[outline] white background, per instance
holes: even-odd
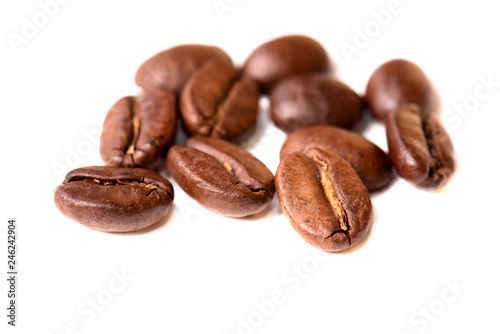
[[[372,15],[390,7],[390,1],[301,1],[221,0],[233,7],[220,17],[210,1],[66,1],[44,23],[40,2],[32,1],[3,1],[0,7],[0,66],[2,167],[0,257],[2,271],[0,289],[0,332],[17,333],[248,333],[499,333],[500,302],[498,260],[500,241],[498,160],[500,89],[499,13],[489,0],[468,2],[400,1],[396,12],[381,27]],[[115,234],[95,232],[65,218],[53,205],[53,192],[68,170],[80,166],[102,164],[95,141],[108,108],[120,97],[139,91],[133,82],[136,68],[154,53],[181,43],[213,44],[224,48],[239,65],[254,48],[271,38],[290,33],[308,34],[322,43],[332,57],[337,76],[361,94],[371,73],[383,62],[401,56],[419,64],[438,88],[442,101],[442,119],[456,146],[458,170],[450,184],[437,194],[420,190],[399,179],[383,192],[373,195],[374,219],[371,234],[362,246],[343,254],[318,253],[294,232],[274,199],[269,209],[256,218],[230,219],[213,214],[195,204],[175,183],[175,202],[167,221],[143,233]],[[18,219],[18,327],[7,326],[6,237],[7,218]],[[265,100],[255,138],[244,144],[275,172],[284,134],[269,123]],[[16,48],[10,41],[14,33],[21,36],[24,24],[35,19],[41,27]],[[384,127],[373,121],[363,133],[386,150]],[[341,49],[346,43],[359,48],[348,58]],[[358,30],[373,29],[363,42]],[[116,279],[116,275],[125,275],[124,283]],[[481,80],[494,81],[487,88]]]

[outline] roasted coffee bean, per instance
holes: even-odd
[[[389,156],[399,175],[417,187],[430,188],[438,188],[444,186],[449,180],[455,170],[454,151],[451,140],[447,133],[436,117],[423,115],[418,105],[403,105],[396,113],[386,116],[386,128],[389,151]]]
[[[161,157],[166,155],[166,150],[174,141],[176,130],[176,118],[175,95],[162,88],[157,88],[150,91],[145,91],[139,96],[128,96],[120,99],[110,109],[105,119],[100,140],[100,154],[105,164],[109,166],[122,167],[151,167]]]
[[[366,92],[366,101],[374,117],[378,119],[383,120],[385,116],[398,110],[401,105],[412,103],[416,104],[421,107],[421,112],[427,115],[436,113],[437,105],[437,97],[432,85],[420,67],[410,61],[401,59],[395,59],[387,62],[380,66],[371,76],[367,85]]]
[[[238,146],[221,139],[209,137],[192,137],[187,140],[187,147],[175,145],[169,150],[167,157],[167,169],[184,191],[209,210],[222,215],[233,217],[242,217],[257,214],[268,206],[274,195],[274,176],[262,162]]]
[[[193,72],[207,61],[212,59],[216,59],[223,61],[231,62],[230,57],[221,49],[215,46],[199,45],[188,45],[179,45],[163,51],[146,60],[139,68],[136,73],[135,80],[137,85],[147,90],[160,86],[178,95],[180,94],[185,84],[189,79]]]
[[[259,90],[257,84],[249,78],[240,79],[238,72],[230,62],[211,61],[207,63],[194,74],[186,85],[181,96],[181,113],[185,127],[190,135],[210,136],[230,140],[234,140],[251,128],[256,122],[259,106]]]
[[[318,148],[334,154],[347,161],[355,170],[369,191],[378,190],[388,185],[393,178],[392,166],[388,157],[385,152],[376,145],[359,134],[338,127],[325,125],[305,128],[297,130],[289,134],[282,147],[280,153],[280,159],[282,160],[288,155],[294,152],[299,152],[303,153],[312,148]]]
[[[246,76],[248,76],[259,83],[265,92],[270,91],[273,85],[280,80],[290,75],[311,72],[327,72],[329,69],[329,60],[326,52],[322,45],[315,40],[309,37],[300,35],[288,35],[266,42],[253,51],[245,62],[243,71]]]
[[[137,168],[133,169],[101,166],[78,168],[68,173],[63,183],[56,188],[54,196],[54,201],[59,211],[69,218],[91,229],[108,232],[126,232],[139,230],[150,226],[165,217],[173,200],[174,194],[171,183],[155,172],[147,169]]]
[[[365,238],[371,225],[372,215],[372,207],[368,191],[354,169],[344,160],[334,154],[318,149],[310,149],[304,154],[297,152],[288,155],[280,162],[275,179],[276,189],[281,207],[293,227],[305,241],[318,248],[328,252],[342,251],[358,244]]]
[[[357,124],[362,118],[362,109],[363,105],[362,100],[351,88],[343,83],[325,75],[317,74],[307,74],[289,77],[279,82],[273,89],[270,95],[270,114],[274,124],[284,131],[289,132],[305,127],[324,124],[335,125],[346,128],[351,128]]]

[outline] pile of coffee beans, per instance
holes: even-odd
[[[398,59],[383,64],[370,77],[364,98],[330,74],[331,63],[322,44],[307,36],[291,35],[275,39],[261,45],[250,54],[242,68],[235,67],[228,55],[218,47],[202,45],[179,45],[156,54],[139,67],[134,81],[143,89],[140,95],[123,97],[112,106],[105,118],[100,143],[100,154],[105,165],[78,168],[68,173],[63,183],[56,188],[54,199],[56,206],[65,216],[95,230],[113,232],[135,231],[152,225],[166,216],[174,198],[174,191],[170,182],[156,172],[165,164],[169,173],[184,191],[206,208],[218,214],[231,217],[244,217],[262,212],[271,202],[276,190],[282,210],[295,230],[310,244],[327,252],[341,251],[356,245],[365,238],[371,226],[372,216],[371,192],[387,187],[395,177],[393,167],[400,176],[418,188],[436,189],[444,186],[455,171],[453,147],[450,139],[437,117],[436,93],[423,71],[410,61]],[[270,116],[275,125],[289,134],[280,151],[280,162],[275,177],[265,164],[237,145],[243,136],[248,135],[257,121],[260,95],[267,95],[270,101]],[[369,109],[373,117],[385,123],[389,150],[388,154],[376,145],[352,130],[363,119],[363,109]],[[185,131],[189,137],[185,145],[175,145],[176,131]],[[176,128],[180,119],[183,129]]]

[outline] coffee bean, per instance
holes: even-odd
[[[386,116],[386,128],[389,151],[389,156],[399,175],[417,187],[430,188],[438,188],[444,186],[449,180],[455,170],[454,153],[452,142],[446,131],[436,117],[423,115],[418,105],[402,105],[397,112]]]
[[[153,89],[159,86],[171,91],[175,94],[179,95],[193,72],[207,61],[212,59],[216,59],[223,61],[231,62],[229,56],[221,49],[214,46],[185,44],[187,45],[179,45],[163,51],[146,60],[139,68],[136,73],[135,80],[137,85],[147,90]]]
[[[54,201],[59,211],[69,218],[89,228],[101,231],[112,232],[126,232],[140,230],[153,224],[165,217],[173,200],[174,194],[171,183],[153,171],[140,168],[133,169],[102,166],[78,168],[68,173],[63,183],[56,188],[54,196]]]
[[[120,99],[110,109],[105,119],[100,140],[100,153],[103,160],[106,165],[117,167],[151,167],[161,156],[165,156],[167,148],[173,143],[176,131],[176,119],[175,96],[164,88],[157,88],[150,91],[145,91],[139,96],[128,96]]]
[[[280,159],[282,160],[288,155],[294,152],[299,152],[304,153],[312,148],[318,148],[328,152],[333,153],[345,160],[353,167],[369,191],[378,190],[388,185],[393,178],[392,167],[391,163],[385,152],[373,143],[357,133],[334,126],[323,125],[310,127],[297,130],[289,134],[282,147],[280,153]]]
[[[311,72],[327,72],[329,69],[329,60],[326,52],[322,45],[315,40],[309,37],[300,35],[288,35],[266,42],[253,51],[247,59],[244,65],[244,75],[248,76],[259,83],[265,92],[270,91],[273,85],[280,80],[290,75]]]
[[[238,72],[231,63],[215,61],[208,62],[194,74],[186,85],[181,97],[181,113],[185,127],[190,135],[208,136],[232,140],[237,138],[251,128],[256,122],[259,106],[259,90],[257,84],[248,78],[240,79]]]
[[[280,162],[275,179],[276,189],[281,208],[293,227],[305,241],[318,248],[328,252],[342,251],[358,244],[365,238],[371,225],[372,215],[372,208],[368,191],[355,171],[346,161],[335,155],[319,149],[310,149],[304,154],[296,152],[287,156]]]
[[[187,140],[187,147],[175,145],[169,150],[167,157],[167,169],[184,191],[209,210],[222,215],[233,217],[242,217],[257,214],[268,206],[274,195],[274,176],[263,163],[241,148],[222,139],[207,137],[192,137]]]
[[[401,105],[412,103],[416,104],[420,107],[422,112],[427,115],[436,113],[437,105],[437,96],[429,80],[420,67],[410,61],[401,59],[395,59],[387,62],[380,66],[371,76],[367,85],[366,92],[366,101],[374,117],[381,120],[387,115],[396,111]]]
[[[362,110],[363,104],[361,99],[351,88],[343,83],[325,75],[317,74],[306,74],[289,77],[279,82],[273,89],[270,95],[270,114],[274,124],[286,132],[290,132],[303,127],[326,124],[331,125],[335,125],[346,128],[351,128],[357,124],[362,118]]]

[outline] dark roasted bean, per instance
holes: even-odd
[[[366,101],[374,117],[381,120],[387,115],[398,110],[401,105],[411,103],[417,104],[425,115],[435,114],[437,110],[437,97],[432,85],[420,67],[410,61],[401,59],[395,59],[387,62],[380,66],[371,76],[367,85],[366,92]]]
[[[288,155],[281,161],[277,171],[275,181],[277,193],[281,207],[293,227],[305,241],[316,247],[328,252],[342,251],[360,243],[366,236],[371,225],[372,215],[372,208],[368,191],[354,169],[344,160],[334,154],[318,149],[310,149],[304,154],[297,152]]]
[[[175,94],[180,95],[185,84],[193,73],[208,60],[215,59],[229,62],[231,61],[228,55],[218,47],[205,45],[195,45],[187,44],[173,47],[157,54],[145,61],[139,68],[136,73],[135,80],[137,85],[147,90],[153,89],[157,87],[162,87],[173,92]]]
[[[274,176],[263,163],[241,148],[222,139],[207,137],[193,137],[188,139],[186,146],[174,145],[169,151],[167,157],[167,169],[181,187],[192,197],[202,205],[214,212],[222,215],[234,217],[242,217],[259,213],[268,206],[274,195]]]
[[[279,82],[273,89],[270,95],[270,112],[271,118],[276,126],[286,132],[290,132],[300,128],[317,125],[334,125],[346,128],[352,128],[362,119],[362,100],[350,87],[341,82],[326,75],[316,74],[305,74],[290,77]]]
[[[417,187],[430,188],[438,188],[444,186],[449,180],[455,170],[454,151],[451,140],[447,133],[436,117],[423,115],[417,105],[403,105],[397,112],[386,117],[386,127],[389,152],[389,156],[399,175]]]
[[[238,72],[230,62],[211,61],[207,63],[192,76],[182,93],[181,100],[181,114],[186,128],[189,134],[194,135],[208,136],[232,140],[236,139],[252,127],[256,122],[259,106],[259,90],[257,84],[248,78],[241,79]]]
[[[327,72],[329,69],[329,60],[326,52],[322,45],[310,37],[298,35],[288,35],[264,43],[252,52],[244,64],[244,75],[248,76],[259,83],[265,92],[269,92],[274,84],[290,75],[312,72]]]
[[[92,229],[109,232],[126,232],[140,230],[153,224],[165,217],[173,200],[174,195],[171,183],[152,170],[138,168],[130,169],[104,166],[81,167],[68,173],[63,183],[56,188],[54,196],[54,201],[59,211],[69,218]]]
[[[143,92],[139,97],[129,96],[120,99],[111,107],[104,121],[100,142],[100,153],[103,160],[106,165],[118,167],[150,167],[161,157],[166,155],[166,150],[174,141],[176,129],[176,119],[175,96],[171,93],[161,88]]]

